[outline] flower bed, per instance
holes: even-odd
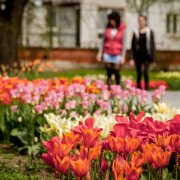
[[[107,85],[103,81],[88,77],[82,78],[77,77],[69,81],[65,78],[49,79],[50,80],[38,79],[31,81],[25,79],[13,78],[6,78],[0,77],[0,141],[11,142],[17,146],[20,151],[27,151],[28,149],[29,154],[36,154],[40,149],[42,139],[51,137],[57,133],[60,135],[64,132],[69,132],[70,129],[77,125],[76,123],[81,119],[88,116],[93,116],[107,124],[107,126],[101,134],[107,135],[114,124],[113,120],[109,122],[107,118],[114,119],[115,115],[120,114],[129,115],[132,111],[135,115],[139,113],[143,110],[147,113],[152,114],[155,110],[153,106],[148,99],[148,92],[144,90],[140,90],[133,87],[132,81],[126,79],[122,87],[114,85],[112,86],[111,91],[108,91]],[[165,86],[161,86],[152,93],[152,101],[156,103],[160,100],[165,90]],[[99,128],[102,123],[97,121]],[[49,114],[53,115],[48,119]]]
[[[129,117],[123,116],[116,116],[116,122],[109,134],[102,139],[101,136],[102,128],[94,128],[95,119],[91,118],[87,118],[84,123],[80,121],[78,126],[74,128],[68,133],[64,133],[62,137],[56,136],[49,141],[43,141],[43,144],[47,151],[47,153],[42,154],[42,157],[45,163],[46,163],[54,169],[54,173],[57,178],[64,179],[65,177],[68,179],[116,179],[114,180],[123,179],[174,179],[178,179],[180,143],[180,115],[177,115],[171,120],[164,122],[157,121],[150,117],[144,117],[144,112],[142,111],[139,115],[135,116],[131,113]]]

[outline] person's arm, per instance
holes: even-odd
[[[136,46],[136,37],[134,32],[133,35],[131,45],[131,59],[135,60],[135,56]]]
[[[122,48],[123,46],[122,51],[122,59],[124,59],[125,61],[126,55],[126,31],[124,31],[123,35],[123,39]]]
[[[104,44],[105,38],[103,35],[103,39],[101,43],[100,44],[100,45],[96,59],[97,59],[97,61],[101,62],[102,60],[103,53],[104,49]]]
[[[129,62],[131,66],[134,66],[135,62],[135,58],[136,44],[136,36],[134,32],[133,34],[131,44],[130,57],[130,62]]]
[[[156,60],[156,49],[155,40],[154,33],[151,29],[151,54],[152,62],[155,62]]]

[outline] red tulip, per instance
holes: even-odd
[[[171,135],[175,134],[180,135],[180,114],[177,115],[171,120],[167,122],[169,126],[170,130],[169,129],[170,134],[173,134]]]
[[[130,135],[129,134],[128,124],[122,124],[118,123],[120,124],[115,124],[113,128],[113,132],[114,130],[113,135],[114,133],[116,137],[122,137],[123,138]]]
[[[106,161],[104,157],[102,157],[101,166],[100,170],[101,168],[101,172],[105,173],[108,169],[109,167],[109,166]]]
[[[85,125],[89,128],[93,128],[95,120],[93,119],[95,118],[87,118],[85,121]]]
[[[44,162],[53,168],[54,168],[54,166],[53,155],[50,153],[43,153],[42,156],[41,156]]]
[[[126,124],[128,124],[128,119],[124,116],[117,115],[119,116],[115,116],[115,118],[116,122]]]

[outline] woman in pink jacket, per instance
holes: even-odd
[[[108,22],[105,32],[102,50],[99,51],[97,58],[98,61],[102,61],[104,62],[107,73],[107,81],[109,90],[112,83],[112,82],[111,78],[113,74],[115,76],[115,80],[117,85],[120,84],[120,71],[121,63],[122,65],[125,61],[125,42],[124,44],[125,31],[126,27],[124,23],[121,22],[121,19],[119,13],[115,12],[112,12],[112,13],[108,15]]]

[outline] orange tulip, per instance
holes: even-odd
[[[126,153],[130,153],[136,150],[139,146],[141,142],[141,140],[136,138],[125,138],[125,145],[124,152]]]
[[[113,162],[112,167],[112,171],[114,178],[114,180],[123,180],[124,179],[124,175],[128,164],[122,159],[120,160],[119,161],[117,157]]]
[[[100,155],[101,153],[102,146],[97,146],[93,148],[90,148],[89,151],[89,157],[88,158],[90,161],[93,160],[97,159]]]
[[[67,176],[68,172],[70,168],[70,160],[69,156],[66,156],[62,159],[59,158],[61,157],[57,156],[53,158],[55,169],[59,172]]]
[[[73,146],[77,144],[78,143],[80,139],[80,135],[76,133],[76,135],[72,130],[71,132],[64,134],[63,135],[62,142],[65,144],[72,144]]]
[[[72,148],[73,144],[64,144],[60,142],[61,143],[55,143],[54,146],[54,150],[55,154],[59,154],[58,155],[61,159],[68,155],[69,155],[70,152]]]
[[[134,152],[133,152],[131,156],[131,166],[136,167],[142,167],[145,161],[142,153]]]
[[[154,144],[143,144],[142,147],[142,149],[145,161],[147,162],[145,163],[152,163],[153,162],[152,153],[154,153],[156,145]]]
[[[169,162],[171,154],[171,153],[170,151],[166,151],[164,152],[162,148],[158,147],[157,147],[154,153],[152,153],[153,163],[152,161],[152,166],[156,169],[163,168],[167,166]]]
[[[82,131],[82,144],[86,147],[90,148],[95,146],[96,145],[100,142],[100,136],[101,130],[97,129],[90,129],[85,127]]]
[[[173,152],[180,152],[180,136],[178,135],[174,135],[176,134],[169,136],[167,139],[168,148]]]
[[[100,155],[102,147],[102,145],[96,146],[97,147],[88,148],[82,145],[80,148],[80,157],[83,159],[88,159],[89,161],[97,159]]]
[[[167,147],[167,143],[166,138],[164,135],[157,135],[155,138],[155,144],[158,146],[163,147],[161,148],[166,148]]]
[[[118,137],[109,136],[109,138],[108,138],[110,150],[114,152],[119,153],[124,151],[124,145],[125,141],[124,143],[124,138]]]
[[[163,168],[167,166],[168,165],[171,154],[171,152],[166,150],[165,152],[161,147],[159,147],[154,144],[146,144],[142,146],[143,154],[144,154],[144,158],[146,162],[152,164],[152,166],[156,169]]]
[[[72,160],[70,161],[71,167],[72,170],[75,175],[75,176],[79,177],[83,177],[88,173],[89,169],[89,161],[86,159],[78,158],[80,159]]]
[[[109,146],[112,152],[113,151],[118,153],[122,152],[127,154],[132,152],[138,148],[141,142],[141,140],[136,138],[125,138],[117,137],[109,136]]]

